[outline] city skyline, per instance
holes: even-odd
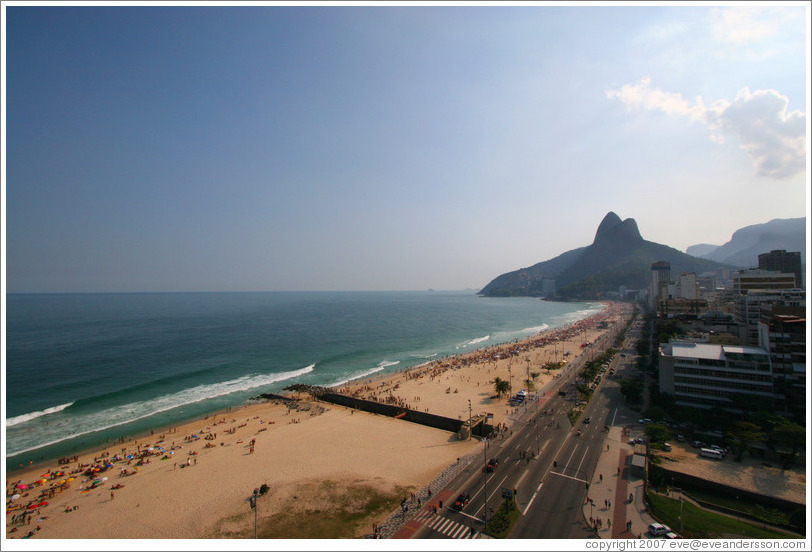
[[[644,239],[681,249],[700,243],[725,244],[736,229],[774,219],[808,215],[808,92],[809,4],[797,2],[771,6],[618,5],[422,6],[406,4],[323,6],[53,6],[9,2],[3,6],[5,72],[4,249],[7,292],[398,290],[481,288],[496,276],[591,243],[597,225],[608,211],[636,220]]]

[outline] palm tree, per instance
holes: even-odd
[[[500,398],[505,394],[509,393],[510,387],[509,382],[498,377],[496,377],[494,381],[495,390],[498,398]]]

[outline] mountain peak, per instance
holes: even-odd
[[[600,224],[597,230],[593,243],[597,242],[600,239],[606,235],[610,230],[618,225],[622,222],[620,217],[614,212],[610,211],[603,219]]]
[[[672,267],[672,273],[710,271],[722,266],[714,262],[689,256],[673,248],[644,240],[640,234],[636,221],[630,217],[622,221],[615,212],[609,212],[600,224],[593,244],[566,252],[552,259],[538,263],[530,267],[503,274],[493,280],[479,292],[485,296],[532,296],[553,297],[561,299],[591,299],[603,297],[610,292],[615,294],[621,285],[631,289],[645,289],[650,279],[651,263],[658,261],[668,261]]]
[[[633,218],[628,218],[622,221],[617,214],[613,212],[609,212],[604,218],[598,227],[593,244],[597,244],[608,240],[615,241],[621,241],[631,243],[643,241],[636,222]]]

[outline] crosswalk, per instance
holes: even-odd
[[[434,514],[430,512],[424,511],[415,519],[424,523],[427,527],[448,537],[454,539],[472,539],[477,537],[478,533],[470,527],[444,517],[438,514]]]

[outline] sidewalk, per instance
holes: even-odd
[[[596,533],[596,537],[607,539],[642,538],[651,538],[647,533],[647,526],[656,521],[645,511],[644,500],[644,481],[642,477],[631,473],[631,461],[635,448],[628,444],[629,437],[623,434],[623,427],[611,427],[590,484],[587,496],[591,501],[583,505],[584,519],[593,527],[599,523]],[[629,494],[633,495],[633,500],[629,502]],[[629,521],[630,527],[626,528]]]

